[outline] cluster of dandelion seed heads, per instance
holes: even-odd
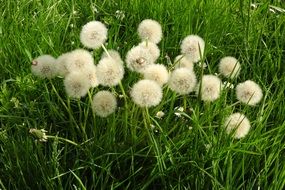
[[[74,98],[80,98],[86,96],[90,88],[111,87],[113,91],[100,90],[93,96],[91,107],[95,115],[102,117],[107,117],[116,111],[117,106],[116,93],[113,87],[120,84],[120,88],[123,88],[122,82],[125,75],[125,65],[130,73],[138,72],[141,78],[134,82],[128,93],[123,92],[123,96],[130,96],[133,103],[143,108],[147,108],[159,105],[163,98],[163,88],[170,89],[176,93],[187,98],[192,92],[200,97],[202,101],[213,103],[220,97],[222,91],[227,89],[218,75],[205,74],[201,76],[197,75],[200,80],[196,79],[195,66],[204,63],[205,41],[199,35],[188,35],[182,41],[180,46],[181,54],[176,56],[173,63],[170,68],[167,68],[160,58],[160,51],[158,43],[162,40],[162,27],[157,21],[150,19],[146,19],[139,24],[137,29],[138,35],[141,41],[127,52],[124,61],[119,52],[113,49],[107,50],[104,45],[107,39],[108,31],[107,27],[102,23],[98,21],[93,21],[89,22],[83,26],[79,36],[80,41],[85,48],[93,49],[92,53],[85,49],[76,49],[72,51],[64,53],[56,59],[50,55],[43,55],[36,58],[32,61],[31,69],[33,74],[41,78],[46,78],[50,79],[59,76],[64,78],[64,86],[67,96]],[[236,86],[236,97],[238,101],[251,106],[257,105],[261,100],[263,96],[262,90],[258,84],[248,79],[247,81],[240,83]],[[246,116],[240,113],[235,113],[227,117],[223,125],[227,134],[233,134],[234,138],[239,139],[245,137],[248,133],[250,129],[250,123]],[[226,80],[224,84],[232,86],[231,82],[237,79],[241,69],[241,63],[234,57],[228,56],[222,58],[218,65],[219,72]],[[101,46],[104,51],[97,65],[92,54]],[[165,112],[159,111],[155,117],[159,119],[163,118]],[[184,108],[179,110],[176,114],[181,116]]]

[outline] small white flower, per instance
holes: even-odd
[[[125,18],[125,14],[124,11],[120,10],[117,10],[115,13],[115,17],[120,20],[123,20]]]
[[[28,131],[33,135],[35,135],[33,136],[37,138],[37,140],[39,140],[41,142],[46,142],[48,138],[46,135],[46,133],[47,131],[43,129],[38,129],[32,128]]]
[[[181,117],[182,114],[180,114],[184,112],[184,108],[182,107],[176,107],[174,108],[175,112],[174,114],[178,117]]]
[[[158,111],[156,114],[156,116],[159,120],[160,119],[166,114],[162,111]]]

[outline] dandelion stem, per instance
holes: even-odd
[[[72,141],[68,139],[56,136],[46,135],[47,138],[52,139],[58,139],[64,141],[73,145],[78,146],[78,144],[73,141]]]
[[[108,56],[109,57],[111,58],[111,56],[106,48],[104,44],[101,45],[103,49]]]
[[[186,95],[184,95],[183,98],[183,107],[185,112],[186,112],[187,106],[187,102]]]

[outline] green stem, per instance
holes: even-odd
[[[101,45],[103,49],[108,56],[109,57],[111,58],[111,56],[106,48],[104,44]]]
[[[52,139],[58,139],[64,141],[73,145],[78,146],[78,144],[73,141],[71,141],[71,140],[56,136],[46,135],[47,138]]]

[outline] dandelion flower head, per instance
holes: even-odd
[[[81,31],[80,36],[80,40],[83,45],[88,48],[96,49],[100,47],[101,47],[102,44],[104,44],[107,38],[107,33],[108,31],[105,25],[102,23],[98,21],[91,21],[84,25]]]
[[[217,76],[213,75],[204,75],[202,78],[202,80],[199,84],[196,90],[198,95],[200,89],[201,89],[200,94],[201,92],[201,99],[204,101],[213,101],[219,98],[222,86],[222,82],[221,81]]]
[[[237,59],[233,57],[228,56],[221,59],[219,65],[219,72],[224,76],[230,78],[234,78],[239,75],[240,69],[240,64]]]
[[[150,64],[152,65],[148,65],[142,72],[144,79],[154,80],[156,82],[160,85],[162,86],[163,84],[167,83],[169,74],[168,75],[168,71],[164,65],[158,64]]]
[[[144,79],[145,80],[141,80],[135,84],[134,85],[130,93],[131,97],[136,104],[141,107],[148,107],[155,106],[159,104],[162,98],[162,89],[155,81]]]
[[[41,78],[51,78],[56,77],[57,73],[57,68],[55,63],[56,59],[50,55],[42,55],[36,58],[32,61],[31,70],[33,74]]]
[[[121,56],[118,51],[111,49],[112,50],[108,50],[108,54],[105,52],[103,52],[101,59],[106,58],[110,57],[108,56],[110,55],[113,59],[117,61],[118,63],[123,64],[123,60],[122,60]]]
[[[57,58],[55,64],[56,62],[57,71],[59,76],[65,77],[69,72],[67,68],[67,61],[66,63],[67,58],[69,55],[69,53],[65,53],[61,55]]]
[[[150,54],[153,58],[154,63],[157,59],[158,59],[160,55],[160,51],[158,47],[155,43],[144,41],[142,42],[137,46],[140,46],[144,48],[148,49],[148,50]]]
[[[179,55],[175,57],[174,61],[175,65],[176,63],[175,68],[186,68],[192,70],[194,70],[194,63],[187,58],[187,57],[183,55]]]
[[[98,64],[97,67],[97,76],[99,83],[100,84],[104,86],[114,86],[118,84],[123,79],[124,73],[124,68],[122,64],[118,63],[118,61],[117,61],[111,57],[106,57],[102,59],[101,59]]]
[[[94,95],[92,103],[92,109],[95,114],[101,117],[106,117],[113,113],[116,110],[117,106],[117,101],[115,97],[111,92],[107,91],[100,91]]]
[[[93,57],[89,51],[82,49],[77,49],[67,54],[67,55],[65,59],[66,63],[66,67],[69,73],[70,72],[74,72],[83,71],[90,68],[91,65],[91,68],[94,64],[94,60]]]
[[[162,30],[161,26],[157,21],[150,19],[145,19],[139,24],[138,28],[138,32],[139,36],[143,42],[144,41],[146,40],[152,42],[156,44],[160,42],[162,38]]]
[[[227,134],[231,134],[232,133],[234,134],[234,138],[239,139],[245,137],[248,133],[250,129],[250,123],[246,116],[240,113],[235,113],[231,115],[225,120],[224,126],[226,129]]]
[[[84,97],[87,93],[90,87],[90,83],[88,79],[84,73],[78,72],[72,72],[67,75],[64,80],[64,84],[66,92],[69,97],[76,98]]]
[[[140,46],[136,46],[129,50],[126,56],[126,65],[130,70],[138,72],[141,72],[147,65],[154,64],[154,62],[153,58],[150,53],[147,49]]]
[[[184,95],[194,91],[197,81],[195,73],[191,70],[186,68],[177,68],[179,69],[175,69],[170,75],[170,77],[168,83],[170,89],[178,93],[179,94]]]
[[[248,80],[242,83],[239,83],[236,87],[236,93],[237,99],[243,103],[253,106],[260,102],[263,96],[262,90],[259,85],[254,82],[255,81]]]
[[[185,55],[189,60],[193,62],[197,62],[200,60],[204,53],[205,43],[203,39],[199,36],[197,35],[189,35],[183,39],[181,46],[181,53]]]

